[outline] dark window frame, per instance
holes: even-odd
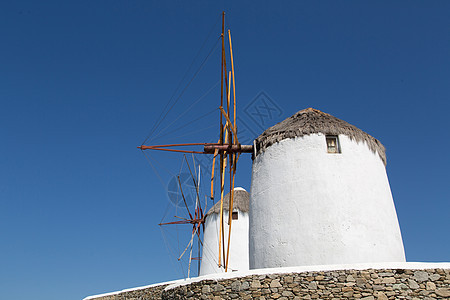
[[[340,154],[342,153],[338,135],[327,135],[325,136],[327,151],[327,153],[334,154]],[[335,142],[335,151],[330,150],[332,149],[329,145],[329,140],[334,140]]]

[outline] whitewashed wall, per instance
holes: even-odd
[[[248,248],[249,220],[249,216],[247,212],[238,211],[238,220],[232,220],[231,239],[228,272],[239,270],[237,271],[242,271],[249,270],[249,252]],[[220,224],[220,215],[213,213],[206,217],[203,245],[203,251],[200,271],[200,275],[203,275],[224,272],[224,269],[218,267],[219,236]],[[224,211],[225,237],[225,245],[227,245],[228,235],[228,211]]]
[[[287,139],[269,147],[253,161],[249,224],[250,229],[249,234],[250,269],[264,268],[314,265],[389,262],[400,262],[405,261],[404,249],[396,213],[384,164],[376,153],[371,152],[365,143],[356,143],[343,134],[339,136],[342,154],[327,154],[325,135],[314,134],[293,139]]]

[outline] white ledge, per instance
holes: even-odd
[[[176,280],[139,287],[127,289],[119,291],[96,295],[86,297],[82,300],[88,300],[100,297],[108,296],[150,288],[163,285],[168,285],[164,290],[169,290],[181,286],[204,280],[212,280],[217,281],[222,279],[226,279],[249,276],[250,275],[260,275],[273,274],[292,273],[314,272],[327,271],[350,270],[384,269],[450,269],[450,262],[386,262],[384,263],[374,263],[352,264],[329,265],[309,266],[286,267],[282,268],[276,268],[258,269],[245,271],[224,273],[210,274],[193,278]]]

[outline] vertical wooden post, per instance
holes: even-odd
[[[222,155],[223,159],[223,167],[221,171],[221,189],[220,210],[220,222],[219,243],[219,268],[221,265],[222,253],[223,251],[223,259],[225,262],[225,253],[224,238],[224,234],[223,205],[224,183],[225,179],[226,159],[226,155]],[[225,139],[227,142],[228,138],[228,131],[225,131]]]
[[[234,122],[233,126],[237,133],[236,122],[236,98],[235,83],[235,79],[234,64],[232,47],[231,34],[230,30],[228,30],[229,41],[230,51],[231,69],[232,73],[233,85],[233,97],[234,101],[233,106],[234,110],[233,114],[234,118]],[[234,141],[232,142],[236,143],[237,139],[237,137],[234,137]]]
[[[229,157],[230,177],[230,197],[229,201],[228,236],[227,253],[226,257],[225,266],[225,272],[227,272],[228,268],[229,255],[231,238],[232,217],[234,196],[234,182],[236,169],[237,157],[235,154],[230,153]],[[238,138],[237,140],[236,119],[236,100],[235,83],[234,64],[232,48],[231,33],[229,29],[228,31],[229,43],[230,49],[231,71],[229,75],[230,79],[229,80],[231,86],[231,78],[232,76],[233,84],[232,82],[233,88],[233,127],[235,131],[232,142],[230,139],[230,143],[237,144]],[[230,97],[228,97],[228,105],[230,105]],[[228,117],[230,116],[230,112],[228,110]]]
[[[223,10],[222,15],[222,32],[221,37],[222,41],[221,62],[221,99],[220,106],[223,107],[223,85],[224,77],[225,55],[224,48],[225,50],[224,41],[224,27],[225,17],[225,13]],[[220,116],[220,135],[219,142],[222,146],[224,141],[223,130],[223,122],[222,113]],[[220,152],[220,175],[221,189],[222,189],[223,175],[222,176],[224,164],[223,163],[223,154],[224,153]],[[218,267],[221,267],[221,239],[219,235],[219,252]],[[220,227],[224,226],[223,225],[223,221],[221,217],[220,223]],[[222,194],[222,190],[221,191]]]

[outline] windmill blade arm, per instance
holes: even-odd
[[[193,240],[196,234],[200,239],[200,236],[198,230],[200,226],[200,224],[198,224],[192,234],[191,239],[186,247],[178,259],[178,260],[182,260],[181,259],[189,247],[193,242]],[[202,244],[203,246],[203,243]]]
[[[182,184],[181,183],[179,175],[178,177],[177,176],[180,190],[182,197],[184,203],[188,213],[191,219],[193,219],[192,215],[189,210],[188,206],[186,202],[182,188]]]
[[[235,145],[223,144],[225,145],[208,144],[204,146],[204,153],[209,154],[214,154],[216,149],[222,152],[224,151],[228,152],[239,153],[243,152],[244,153],[253,153],[253,145],[241,145],[239,144]]]
[[[238,141],[236,128],[234,127],[230,119],[225,111],[221,105],[219,108],[221,111],[223,116],[226,118],[228,126],[232,131],[236,140],[236,144],[240,143]]]

